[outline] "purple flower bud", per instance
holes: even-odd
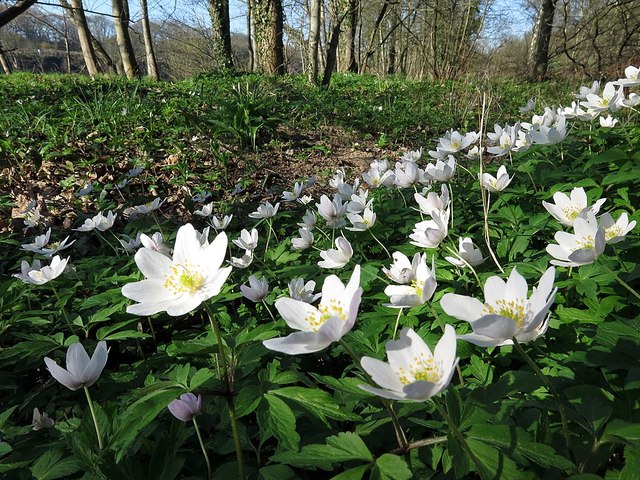
[[[181,395],[179,399],[172,401],[168,406],[169,411],[178,419],[185,422],[192,420],[195,416],[201,413],[202,405],[202,399],[201,395],[196,396],[192,393],[186,393]]]

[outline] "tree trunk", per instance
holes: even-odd
[[[208,0],[208,8],[211,20],[213,31],[215,46],[215,57],[221,59],[218,64],[218,67],[233,69],[233,60],[231,44],[230,22],[229,9],[229,0]]]
[[[253,15],[253,0],[247,0],[247,30],[248,34],[247,39],[247,45],[249,53],[249,71],[253,72],[257,70],[257,66],[256,55],[257,48],[255,38],[255,27]]]
[[[0,44],[0,65],[1,65],[4,72],[4,73],[8,75],[12,73],[11,68],[5,54],[5,52],[1,43]]]
[[[82,0],[71,0],[71,5],[72,19],[76,27],[84,61],[87,69],[88,74],[92,77],[96,76],[99,72],[98,70],[95,51],[92,42],[82,3]],[[63,4],[62,0],[61,5],[65,6],[66,0]]]
[[[5,25],[24,12],[37,2],[34,0],[18,0],[15,4],[0,12],[0,27]]]
[[[377,17],[373,27],[370,40],[369,45],[364,55],[364,57],[361,63],[359,73],[364,73],[368,65],[369,60],[375,51],[373,46],[375,41],[375,38],[378,33],[381,24],[385,16],[391,0],[385,0],[383,5]]]
[[[152,40],[148,15],[147,0],[140,0],[141,8],[141,16],[142,30],[145,48],[147,68],[148,76],[157,81],[159,78],[157,63]]]
[[[529,53],[529,60],[531,68],[530,73],[531,79],[535,81],[541,81],[546,79],[549,57],[549,47],[553,23],[557,0],[542,0],[542,2],[534,28]]]
[[[136,60],[128,30],[129,26],[129,15],[128,0],[112,0],[112,12],[114,19],[114,27],[116,35],[116,41],[125,75],[129,78],[133,78],[139,75],[140,71]]]
[[[322,0],[311,0],[310,15],[309,51],[309,81],[314,84],[317,83],[319,67],[318,64],[319,57],[318,53],[320,38],[320,25],[322,4]]]
[[[72,70],[71,63],[71,59],[69,39],[69,34],[67,20],[66,10],[63,9],[63,14],[64,36],[65,51],[66,61],[66,73],[70,75]]]
[[[257,61],[259,70],[264,73],[275,74],[285,74],[283,37],[284,23],[284,17],[282,4],[281,0],[253,0],[253,6],[252,10],[254,22]]]
[[[348,9],[349,7],[348,22],[349,22],[348,29],[348,35],[346,45],[346,54],[345,63],[349,72],[357,73],[358,67],[355,54],[356,48],[355,44],[356,40],[356,36],[358,19],[358,0],[349,0]]]

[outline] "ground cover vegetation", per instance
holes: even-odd
[[[118,79],[20,75],[0,78],[3,103],[0,118],[1,217],[0,300],[0,471],[10,478],[262,478],[406,479],[411,478],[635,478],[640,462],[638,285],[640,245],[637,235],[640,146],[638,68],[629,67],[610,83],[581,85],[435,82],[336,75],[326,90],[309,85],[304,78],[207,75],[170,85]]]

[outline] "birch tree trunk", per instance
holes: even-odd
[[[146,56],[147,70],[148,76],[155,80],[159,79],[158,67],[153,45],[148,14],[147,0],[140,0],[141,10],[141,16],[142,30],[144,42]]]
[[[71,0],[72,18],[76,27],[84,61],[87,69],[87,73],[92,77],[96,76],[99,73],[97,64],[95,51],[92,42],[82,3],[82,0]]]
[[[531,67],[530,74],[532,80],[539,81],[546,79],[549,59],[549,47],[551,35],[557,0],[542,0],[536,23],[534,27],[529,53],[529,63]]]
[[[4,73],[8,75],[12,73],[8,60],[6,57],[4,49],[1,43],[0,44],[0,65],[1,65],[4,72]]]
[[[116,35],[116,41],[124,72],[127,78],[133,78],[139,75],[140,71],[136,60],[128,30],[129,26],[129,15],[128,0],[112,0],[112,13],[114,17],[114,27]]]
[[[322,3],[321,0],[311,0],[310,15],[309,51],[309,81],[314,84],[317,83],[319,67],[318,64],[319,57],[318,53],[320,38],[320,27]]]

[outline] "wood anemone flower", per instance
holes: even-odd
[[[99,378],[107,362],[108,352],[107,346],[105,341],[100,341],[90,359],[87,353],[81,343],[74,343],[69,346],[66,357],[66,369],[62,368],[53,360],[47,357],[44,360],[47,367],[53,377],[62,384],[73,391],[93,385]]]

